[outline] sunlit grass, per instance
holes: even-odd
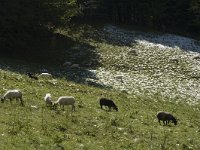
[[[89,27],[82,27],[69,31],[57,31],[79,43],[85,43],[101,57],[97,60],[101,67],[96,69],[97,81],[104,79],[104,84],[100,88],[93,86],[89,86],[88,82],[78,82],[82,76],[78,76],[72,81],[69,75],[74,76],[81,72],[75,72],[75,75],[68,72],[59,66],[44,66],[40,64],[23,62],[5,58],[0,60],[1,65],[0,76],[0,95],[2,95],[9,89],[18,89],[22,90],[25,107],[20,106],[14,99],[11,104],[9,101],[0,104],[0,139],[1,149],[78,149],[112,150],[121,149],[150,149],[154,150],[159,149],[200,149],[200,126],[199,121],[200,119],[199,104],[191,105],[193,101],[198,101],[195,95],[189,95],[186,91],[191,91],[195,94],[198,92],[198,78],[192,78],[193,67],[195,66],[189,55],[186,57],[185,52],[179,49],[165,49],[165,51],[160,51],[159,46],[151,48],[141,45],[136,42],[131,45],[127,45],[126,41],[119,40],[116,36],[106,40],[103,33],[95,34],[103,31]],[[76,97],[76,112],[71,112],[71,106],[65,106],[65,110],[53,110],[46,107],[43,97],[47,93],[51,93],[53,101],[57,100],[59,96],[69,95]],[[167,126],[160,125],[157,120],[156,115],[157,111],[167,111],[172,113],[178,120],[178,126],[171,124]],[[53,74],[54,79],[46,79],[32,80],[25,75],[27,71],[31,71],[38,75],[42,69],[46,69]],[[100,97],[106,97],[113,100],[119,108],[118,112],[105,109],[100,109],[99,100]],[[116,79],[116,75],[123,75],[123,82]],[[70,58],[74,52],[72,49],[69,53]],[[132,40],[130,37],[125,37],[126,40]],[[104,88],[106,83],[111,86]],[[175,62],[178,58],[178,64]],[[191,89],[195,89],[194,93]],[[140,33],[135,33],[136,36]],[[180,87],[178,92],[177,87]],[[79,63],[82,63],[81,59]],[[196,75],[198,76],[198,70]]]
[[[145,95],[137,96],[107,89],[101,89],[84,85],[78,84],[58,78],[56,84],[51,84],[51,80],[30,80],[27,76],[7,71],[1,71],[1,95],[8,89],[18,88],[23,92],[25,107],[22,107],[14,101],[11,103],[8,101],[0,105],[0,126],[0,139],[1,147],[8,149],[48,149],[58,149],[62,147],[69,149],[156,149],[182,149],[186,148],[199,149],[200,147],[198,140],[200,130],[199,121],[199,105],[194,106],[190,106],[181,102],[176,102],[176,98],[169,101],[168,97],[163,97],[160,95],[149,96]],[[43,98],[47,92],[50,92],[55,100],[62,95],[71,95],[75,97],[77,101],[76,106],[76,111],[72,113],[70,105],[65,107],[65,111],[59,110],[52,110],[46,107]],[[156,113],[161,110],[170,111],[178,118],[178,126],[171,124],[168,126],[159,125],[156,118]],[[119,112],[113,111],[101,110],[98,101],[98,97],[107,97],[113,99],[119,108]],[[31,106],[38,106],[36,108]]]

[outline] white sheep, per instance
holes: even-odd
[[[41,73],[39,76],[39,78],[52,78],[52,74],[46,73]]]
[[[72,112],[74,110],[75,112],[75,98],[72,96],[61,96],[61,98],[60,96],[56,102],[55,101],[53,105],[55,109],[57,106],[58,105],[60,105],[60,109],[62,105],[62,109],[64,110],[64,105],[72,105]]]
[[[50,93],[47,93],[44,98],[45,103],[46,101],[46,106],[52,106],[53,105],[52,98]]]
[[[4,94],[5,95],[1,97],[1,101],[3,104],[4,100],[9,99],[10,99],[10,103],[12,100],[13,99],[15,98],[17,102],[19,98],[22,106],[23,104],[24,106],[22,96],[22,92],[19,90],[15,89],[13,90],[9,90]]]

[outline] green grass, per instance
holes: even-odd
[[[107,150],[122,149],[200,149],[199,136],[200,128],[199,122],[200,116],[199,109],[199,105],[191,106],[180,102],[175,99],[169,99],[158,94],[153,96],[148,96],[144,95],[138,96],[123,93],[109,89],[101,89],[75,83],[61,78],[57,78],[55,84],[50,80],[32,80],[22,74],[1,70],[0,73],[1,78],[0,83],[1,87],[0,92],[2,94],[8,89],[18,88],[23,92],[25,107],[21,107],[16,101],[1,103],[0,108],[0,143],[2,149],[62,149],[62,147],[68,149],[103,149]],[[65,111],[57,110],[52,110],[46,107],[43,98],[47,92],[50,92],[55,100],[62,95],[73,95],[77,100],[75,112],[71,112],[71,107],[65,107]],[[156,118],[156,113],[161,110],[172,112],[178,119],[178,126],[171,124],[168,126],[159,125]],[[98,101],[99,97],[107,97],[113,99],[119,108],[119,112],[101,110]],[[33,108],[30,106],[37,106],[38,109]]]
[[[61,65],[64,61],[68,60],[74,63],[79,63],[85,67],[96,67],[101,66],[107,69],[115,70],[135,72],[134,76],[138,73],[152,77],[155,72],[159,70],[165,75],[161,77],[165,79],[169,78],[173,81],[180,79],[179,76],[183,75],[188,79],[180,82],[182,83],[191,80],[186,73],[191,73],[190,66],[191,63],[180,58],[178,65],[167,61],[174,55],[182,55],[180,51],[161,52],[156,49],[148,49],[139,45],[134,45],[137,50],[137,56],[129,55],[122,59],[123,55],[118,55],[124,52],[127,53],[130,47],[126,45],[119,45],[106,41],[98,30],[88,26],[80,26],[72,29],[56,31],[67,37],[60,36],[61,41],[57,45],[61,46],[53,48],[51,54],[47,63],[27,62],[5,58],[0,59],[1,68],[0,73],[0,95],[2,95],[9,89],[20,89],[23,93],[23,98],[25,103],[24,107],[20,106],[16,101],[0,103],[0,141],[1,149],[53,149],[90,150],[118,150],[133,149],[140,150],[153,149],[151,150],[164,149],[191,149],[200,150],[200,145],[199,141],[200,137],[200,105],[189,105],[185,102],[188,97],[182,98],[178,96],[172,98],[171,95],[163,96],[159,92],[155,93],[139,89],[140,94],[128,94],[109,88],[100,88],[86,85],[76,82],[65,76],[61,77],[54,76],[53,80],[46,79],[37,81],[29,78],[24,74],[28,71],[39,73],[41,69],[48,69],[49,72],[55,72],[61,69]],[[58,96],[69,95],[76,97],[76,111],[72,112],[71,107],[66,106],[64,111],[47,108],[43,99],[46,93],[51,93],[53,100],[57,100]],[[170,112],[179,119],[177,127],[172,124],[165,126],[159,124],[156,117],[156,113],[161,110]],[[120,111],[109,111],[100,109],[98,98],[106,97],[114,100]],[[83,51],[86,55],[77,56],[73,55]],[[53,56],[59,56],[61,53],[62,57],[52,60]],[[70,43],[65,44],[65,39],[70,39]],[[59,53],[56,52],[58,47]],[[78,44],[79,48],[75,48]]]

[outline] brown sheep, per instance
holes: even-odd
[[[173,121],[171,122],[175,124],[173,125],[177,125],[177,121],[175,117],[171,114],[168,112],[161,111],[157,113],[157,117],[160,124],[160,121],[163,121],[164,126],[165,125],[169,124],[170,121]]]
[[[116,110],[117,112],[118,110],[118,108],[112,100],[105,98],[101,98],[100,101],[101,110],[103,105],[105,106],[108,106],[109,110],[112,108]]]

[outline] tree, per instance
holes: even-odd
[[[200,1],[198,0],[192,0],[190,4],[190,11],[193,17],[190,25],[190,30],[194,33],[199,34],[200,32]]]
[[[188,32],[192,31],[195,32],[200,30],[200,0],[78,0],[82,6],[87,6],[85,10],[90,10],[89,13],[87,11],[83,11],[84,20],[88,18],[87,14],[90,14],[90,18],[100,20],[98,19],[103,19],[112,22],[116,23],[133,25],[139,26],[172,32]],[[90,2],[97,4],[95,9],[91,9]],[[101,18],[98,17],[101,16]]]
[[[14,52],[27,51],[28,48],[30,52],[30,47],[36,45],[35,42],[38,38],[39,41],[42,38],[48,37],[49,32],[50,32],[56,27],[64,25],[69,21],[71,17],[72,17],[78,13],[78,8],[75,0],[33,0],[29,1],[25,0],[0,0],[0,29],[1,27],[0,34],[0,44],[1,52],[13,53]]]

